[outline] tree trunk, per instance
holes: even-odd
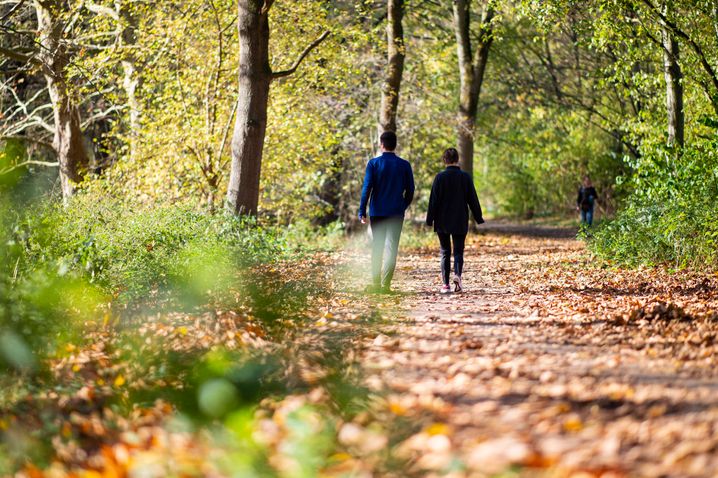
[[[261,165],[266,127],[268,99],[272,73],[269,63],[269,34],[268,9],[263,8],[265,2],[261,0],[239,0],[239,11],[238,22],[240,46],[239,93],[234,131],[232,141],[232,161],[227,200],[227,207],[236,214],[256,214],[258,205]]]
[[[239,96],[237,104],[235,124],[232,141],[232,160],[227,199],[227,208],[235,214],[243,214],[256,215],[258,207],[262,156],[266,129],[267,113],[270,85],[272,80],[285,78],[293,74],[310,52],[329,36],[330,32],[326,32],[304,49],[290,68],[280,71],[272,72],[269,62],[269,11],[275,0],[238,0],[238,23],[240,52],[239,65]]]
[[[454,21],[460,77],[459,107],[457,133],[457,147],[462,169],[472,175],[473,171],[474,140],[475,126],[480,96],[490,48],[493,40],[491,21],[494,15],[494,9],[488,3],[481,18],[480,34],[476,56],[473,55],[470,34],[470,14],[471,0],[454,0],[453,5]]]
[[[43,74],[46,80],[53,109],[55,131],[53,145],[58,158],[63,199],[67,201],[74,194],[76,184],[82,181],[88,166],[88,159],[84,144],[79,111],[70,94],[65,75],[65,69],[69,63],[69,55],[62,41],[64,23],[55,16],[62,12],[62,5],[58,3],[35,1],[38,20],[39,40],[42,47],[38,55],[42,63]]]
[[[123,81],[122,85],[127,99],[129,126],[129,138],[130,160],[133,161],[137,160],[137,140],[139,136],[141,116],[141,108],[138,93],[140,82],[136,56],[133,50],[137,42],[138,16],[132,9],[132,5],[128,5],[126,1],[116,0],[115,7],[120,23],[120,39],[123,50],[121,62],[123,73]]]
[[[329,207],[325,214],[316,218],[312,223],[319,226],[325,226],[340,219],[344,216],[344,212],[342,197],[342,181],[344,166],[340,148],[335,146],[329,154],[331,161],[326,171],[326,177],[321,187],[317,193],[317,197],[320,202]]]
[[[664,25],[662,28],[662,40],[664,52],[664,75],[666,83],[666,102],[668,125],[668,144],[682,148],[684,144],[684,118],[682,72],[679,63],[679,46],[672,32]],[[663,11],[664,15],[667,15],[667,8],[664,4]]]
[[[405,59],[405,47],[402,22],[404,14],[404,0],[387,0],[387,45],[388,61],[385,81],[383,86],[379,125],[380,134],[386,131],[396,132],[397,127],[396,122],[400,91]]]

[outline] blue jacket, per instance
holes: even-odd
[[[399,157],[394,152],[384,152],[381,156],[374,158],[368,162],[363,185],[359,213],[359,218],[366,217],[366,208],[369,201],[369,217],[384,216],[404,216],[405,211],[412,202],[415,189],[413,174],[411,166],[409,162]]]

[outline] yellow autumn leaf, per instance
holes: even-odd
[[[347,453],[343,452],[339,452],[334,454],[329,457],[330,461],[344,461],[348,460],[352,458],[352,456]]]
[[[116,387],[120,387],[123,386],[126,382],[125,377],[124,379],[123,375],[119,375],[115,378],[114,382],[114,386]]]
[[[564,421],[563,426],[564,429],[569,432],[577,432],[582,430],[584,426],[583,422],[577,417],[572,417]]]
[[[397,402],[390,402],[389,404],[389,408],[390,412],[396,415],[401,416],[405,415],[407,413],[407,409],[401,404]]]
[[[81,478],[102,478],[103,476],[101,473],[95,470],[83,470],[80,475]]]
[[[433,423],[425,429],[426,433],[432,436],[437,435],[450,435],[450,427],[443,423]]]

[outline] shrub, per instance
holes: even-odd
[[[169,300],[174,308],[195,307],[220,301],[233,293],[243,270],[254,265],[287,258],[293,250],[292,246],[273,229],[263,228],[256,220],[220,214],[205,214],[184,206],[130,207],[88,196],[76,197],[68,207],[43,202],[28,210],[14,210],[7,200],[0,211],[0,322],[0,366],[29,371],[37,370],[40,357],[60,351],[64,344],[78,341],[87,322],[101,322],[112,307],[130,311],[140,306],[166,307]]]
[[[716,267],[718,263],[718,224],[716,220],[718,213],[718,165],[712,151],[695,148],[686,150],[679,157],[671,150],[658,149],[645,157],[636,166],[637,172],[632,180],[633,192],[626,202],[626,207],[611,221],[600,227],[590,240],[590,248],[600,256],[630,265],[669,263],[676,267]]]
[[[61,274],[74,273],[116,297],[124,304],[150,296],[171,285],[173,278],[203,273],[200,269],[229,270],[240,266],[275,260],[289,251],[280,238],[273,230],[262,228],[254,219],[202,213],[184,206],[129,207],[114,203],[98,203],[88,196],[75,199],[69,209],[53,205],[35,209],[19,222],[23,238],[23,275],[39,268],[54,270]]]

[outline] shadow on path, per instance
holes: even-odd
[[[504,236],[518,236],[535,238],[558,239],[575,239],[579,229],[575,227],[568,227],[528,224],[513,224],[500,221],[495,222],[490,221],[480,226],[478,230],[479,234],[488,234]]]
[[[700,303],[703,309],[718,309],[711,278],[695,278],[681,283],[655,270],[608,272],[583,265],[583,244],[575,240],[577,228],[496,222],[480,226],[479,233],[490,240],[479,241],[468,257],[467,293],[448,296],[438,294],[440,283],[436,249],[415,250],[399,278],[401,319],[393,324],[390,336],[368,344],[363,360],[402,408],[430,410],[435,423],[448,424],[452,453],[483,469],[487,465],[551,463],[565,470],[622,470],[613,476],[718,476],[718,361],[718,321],[645,320],[629,327],[610,319],[655,301]],[[575,476],[523,474],[516,476]]]

